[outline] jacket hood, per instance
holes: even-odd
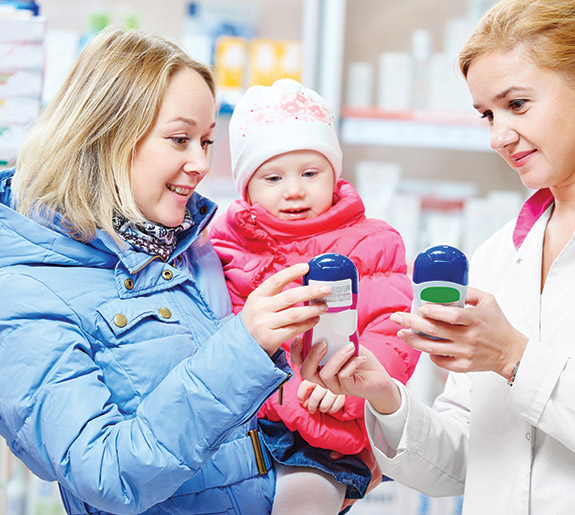
[[[98,230],[95,239],[88,243],[78,241],[67,235],[60,226],[58,217],[51,226],[45,226],[15,211],[11,186],[15,169],[8,169],[0,172],[0,249],[0,268],[13,265],[38,263],[65,266],[87,266],[113,268],[120,259],[130,272],[137,270],[150,260],[150,256],[134,249],[130,246],[120,247],[110,235],[103,231]],[[216,209],[216,205],[195,192],[188,204],[189,211],[194,214],[194,225],[182,239],[174,251],[173,257],[187,248],[211,219]],[[204,205],[204,217],[195,216]]]

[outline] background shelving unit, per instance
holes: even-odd
[[[421,148],[427,148],[443,150],[458,150],[478,152],[492,152],[487,135],[488,131],[485,123],[480,123],[479,117],[473,117],[467,114],[431,112],[427,111],[389,111],[374,109],[367,109],[361,110],[350,108],[343,108],[340,129],[342,143],[346,145],[366,145],[394,147]]]
[[[301,41],[304,49],[304,84],[319,91],[331,105],[340,122],[339,128],[344,155],[344,178],[356,185],[366,200],[368,212],[387,219],[402,233],[407,243],[409,260],[426,243],[459,243],[472,251],[485,235],[496,229],[502,218],[514,216],[518,199],[526,194],[518,178],[489,147],[488,129],[471,108],[458,111],[409,109],[394,110],[377,107],[378,69],[381,52],[411,52],[413,30],[425,29],[431,35],[431,49],[435,52],[445,51],[447,32],[453,44],[453,21],[479,15],[490,0],[395,1],[390,0],[294,0],[273,3],[268,0],[224,0],[230,4],[255,6],[259,9],[258,37]],[[147,0],[72,2],[68,0],[41,0],[41,7],[46,23],[46,62],[50,65],[43,75],[46,99],[51,95],[75,57],[73,49],[88,30],[88,18],[94,11],[108,11],[111,24],[120,25],[135,17],[143,29],[181,41],[187,0]],[[0,440],[0,513],[12,515],[59,515],[63,513],[54,484],[41,482],[27,472],[15,480],[13,472],[18,468],[4,443]],[[461,498],[435,500],[391,482],[383,484],[352,508],[351,515],[419,515],[430,514],[455,515],[461,512]],[[212,172],[201,189],[219,203],[223,212],[228,201],[237,196],[230,176],[227,131],[228,113],[220,113],[216,130]],[[348,76],[354,62],[365,62],[375,71],[370,79],[368,104],[361,107],[349,105],[351,81]],[[410,386],[430,404],[442,387],[442,374],[422,359]],[[7,154],[14,154],[25,133],[25,124],[17,123],[11,130],[15,137]],[[23,484],[26,491],[26,511],[6,511],[9,499],[18,505]],[[440,234],[443,239],[459,231],[465,236],[457,241],[428,241],[420,237]],[[459,100],[466,96],[465,86],[460,78]],[[8,131],[0,127],[0,151]],[[443,73],[455,73],[454,68]]]

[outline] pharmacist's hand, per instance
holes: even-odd
[[[278,350],[282,342],[290,340],[315,326],[319,321],[319,315],[327,311],[327,305],[323,302],[313,303],[307,306],[301,304],[304,302],[325,297],[330,293],[330,288],[325,285],[313,285],[290,288],[283,291],[286,286],[302,277],[309,269],[307,263],[300,263],[280,271],[269,278],[249,295],[241,312],[241,318],[246,328],[263,349],[271,356]]]
[[[337,395],[325,388],[315,383],[305,380],[299,384],[297,395],[300,402],[308,411],[311,415],[318,410],[322,413],[334,413],[342,409],[345,403],[345,395]]]
[[[301,374],[303,378],[318,384],[339,395],[351,395],[361,397],[369,401],[378,412],[386,414],[395,412],[401,404],[401,394],[398,387],[382,365],[369,350],[360,345],[359,350],[359,356],[354,356],[355,347],[352,343],[336,352],[322,368],[318,365],[327,351],[327,346],[322,342],[314,345],[304,360],[302,360],[301,340],[297,339],[292,343],[291,352],[292,361],[296,364],[301,364]]]
[[[466,297],[466,307],[462,308],[435,304],[425,304],[419,308],[419,315],[404,313],[396,313],[391,316],[391,320],[406,328],[398,332],[399,337],[416,349],[429,354],[432,362],[447,370],[457,372],[484,371],[493,371],[508,379],[514,366],[523,354],[528,338],[514,328],[505,317],[493,295],[470,287]],[[432,340],[412,331],[418,331],[447,341]]]

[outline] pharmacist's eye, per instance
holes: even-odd
[[[525,108],[528,101],[527,99],[514,99],[516,100],[512,100],[509,104],[510,109],[514,111],[520,111],[524,109]]]
[[[210,139],[205,139],[207,140],[203,140],[201,144],[205,151],[206,150],[210,147],[210,146],[214,144],[214,140]]]

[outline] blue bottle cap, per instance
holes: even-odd
[[[314,257],[309,262],[309,271],[304,277],[303,282],[304,286],[308,284],[309,279],[320,281],[335,281],[351,279],[352,283],[352,293],[358,294],[358,274],[357,269],[353,262],[345,256],[337,253],[326,253]]]
[[[456,283],[462,285],[468,285],[468,261],[464,253],[454,247],[446,245],[440,245],[431,247],[421,252],[417,257],[414,263],[413,278],[413,282],[417,284],[432,281],[442,281]]]

